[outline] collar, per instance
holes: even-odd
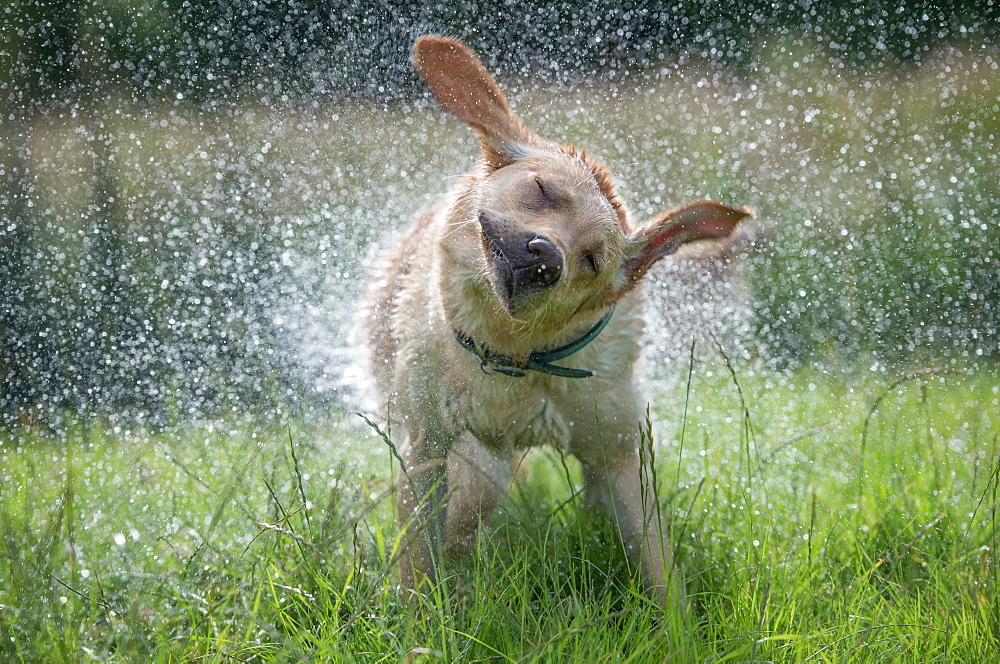
[[[499,354],[483,346],[477,345],[471,338],[456,330],[455,335],[462,347],[480,358],[482,371],[487,374],[500,373],[512,377],[523,377],[526,371],[531,371],[568,378],[580,378],[592,376],[593,371],[557,366],[551,363],[565,358],[579,351],[595,339],[609,322],[614,312],[613,306],[590,330],[572,342],[551,350],[532,352],[525,361],[517,361],[507,356]]]

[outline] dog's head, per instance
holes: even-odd
[[[571,145],[556,145],[525,129],[512,112],[503,93],[474,53],[461,42],[430,34],[416,41],[414,56],[417,69],[444,108],[475,129],[483,145],[483,169],[459,201],[464,216],[455,223],[463,227],[465,239],[470,227],[475,230],[477,274],[487,282],[503,313],[519,321],[559,326],[580,312],[610,306],[635,285],[655,262],[685,242],[728,236],[749,211],[706,200],[670,211],[633,228],[608,170],[597,160]]]

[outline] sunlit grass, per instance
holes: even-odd
[[[739,392],[724,361],[697,360],[692,380],[659,391],[653,407],[660,495],[687,588],[689,611],[661,610],[644,598],[607,520],[582,506],[577,465],[544,448],[531,454],[515,489],[467,562],[449,565],[444,583],[414,606],[399,589],[391,563],[399,541],[392,513],[391,452],[368,427],[333,421],[324,425],[269,420],[157,433],[112,431],[80,423],[59,438],[27,426],[5,436],[0,450],[0,653],[6,661],[164,661],[192,658],[207,660],[472,661],[626,660],[631,661],[993,661],[1000,632],[995,563],[1000,382],[995,374],[925,373],[897,383],[883,378],[846,379],[816,374],[778,375],[736,370]]]

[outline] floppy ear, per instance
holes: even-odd
[[[663,213],[646,222],[628,236],[626,254],[619,283],[625,291],[639,280],[657,260],[672,253],[684,243],[705,239],[716,239],[728,236],[745,217],[754,215],[749,208],[736,209],[713,201],[701,201]]]
[[[475,128],[483,141],[487,161],[498,167],[507,162],[518,146],[539,140],[531,133],[524,129],[512,112],[504,94],[472,50],[459,41],[436,35],[426,35],[417,40],[414,47],[414,60],[416,68],[434,95],[446,110]]]

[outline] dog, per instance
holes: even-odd
[[[395,243],[367,290],[365,324],[374,381],[393,425],[403,425],[397,498],[398,521],[408,534],[399,561],[404,589],[435,581],[440,555],[458,556],[468,549],[482,520],[505,495],[511,482],[510,459],[529,447],[547,444],[576,457],[581,464],[588,503],[602,505],[615,520],[632,564],[639,568],[646,590],[663,603],[680,602],[684,592],[672,569],[671,548],[662,535],[647,455],[640,455],[640,426],[645,416],[635,374],[643,330],[641,282],[651,265],[687,242],[728,237],[751,212],[710,201],[694,202],[634,226],[606,166],[584,150],[547,141],[521,126],[504,94],[472,50],[458,40],[427,34],[416,41],[413,53],[416,68],[443,109],[473,128],[481,141],[481,162]]]

